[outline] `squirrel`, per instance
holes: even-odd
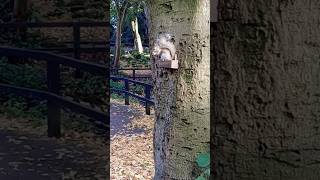
[[[152,52],[153,57],[154,56],[158,56],[158,57],[161,61],[170,60],[175,60],[176,58],[176,49],[174,44],[174,40],[172,35],[167,33],[160,33],[157,38],[154,44],[154,48]]]

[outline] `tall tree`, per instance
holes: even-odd
[[[112,0],[111,3],[111,13],[114,12],[115,12],[116,16],[116,38],[114,62],[113,63],[113,68],[117,68],[119,65],[121,53],[121,39],[123,24],[126,12],[129,4],[129,0]]]
[[[133,34],[134,42],[134,49],[138,50],[139,54],[143,52],[143,48],[141,38],[139,31],[139,22],[137,16],[143,12],[143,4],[145,4],[145,1],[143,0],[138,1],[136,0],[131,0],[130,2],[130,6],[127,11],[127,19],[130,21],[131,25],[131,29]]]
[[[201,152],[209,152],[210,137],[209,132],[210,128],[210,84],[209,80],[210,72],[210,5],[210,0],[178,0],[174,1],[160,0],[149,0],[148,4],[150,15],[150,43],[152,44],[159,33],[162,32],[173,34],[177,51],[177,56],[179,63],[179,69],[175,70],[162,68],[158,68],[156,58],[152,56],[152,67],[154,87],[155,105],[154,155],[155,163],[155,175],[154,180],[160,180],[175,179],[184,180],[194,178],[192,174],[195,167],[195,159],[197,154]]]
[[[213,179],[235,179],[239,180],[256,179],[320,179],[320,143],[319,139],[320,115],[320,65],[319,61],[320,51],[320,28],[319,23],[320,15],[319,11],[320,5],[318,0],[300,1],[278,0],[240,1],[219,0],[218,11],[218,21],[214,29],[213,50],[216,55],[212,60],[214,64],[214,97],[215,101],[214,114],[216,134],[214,140],[215,147],[214,152],[218,163],[217,170],[217,176]]]
[[[143,48],[141,38],[139,33],[138,22],[138,18],[136,17],[135,16],[134,20],[131,21],[131,24],[134,37],[134,48],[138,50],[139,53],[143,53]]]

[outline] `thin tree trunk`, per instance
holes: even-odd
[[[27,17],[30,5],[30,0],[15,0],[14,3],[14,17],[17,23],[18,22],[23,22],[27,21]],[[23,41],[26,37],[26,33],[27,29],[25,28],[17,28],[17,37],[21,38]]]
[[[169,180],[173,179],[182,180],[190,180],[196,178],[192,175],[196,165],[195,160],[198,153],[210,152],[210,127],[210,68],[210,17],[209,0],[183,1],[179,1],[153,0],[149,1],[151,27],[150,32],[151,38],[150,43],[154,41],[159,32],[166,32],[174,35],[175,43],[178,52],[177,56],[179,63],[179,70],[157,68],[156,58],[152,56],[152,65],[155,101],[155,119],[154,142],[155,175],[154,180]]]
[[[25,21],[27,18],[27,13],[29,9],[30,5],[30,0],[15,0],[14,3],[14,16],[17,22],[18,21]]]
[[[119,18],[117,22],[116,36],[115,53],[113,65],[113,68],[118,68],[120,60],[121,47],[121,43],[122,25],[120,18]]]
[[[121,53],[121,44],[122,28],[127,7],[128,3],[126,1],[122,6],[122,7],[117,10],[118,12],[118,18],[117,23],[116,36],[115,53],[115,57],[113,65],[113,68],[118,68],[120,63]]]
[[[131,22],[132,29],[134,37],[134,48],[138,50],[139,53],[143,53],[143,48],[141,39],[138,28],[138,19],[136,16],[135,19],[132,21]]]

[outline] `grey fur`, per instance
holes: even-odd
[[[174,60],[176,53],[176,49],[174,44],[174,40],[172,35],[167,33],[162,33],[160,34],[159,34],[155,42],[154,47],[152,54],[155,56],[158,56],[159,59],[163,61],[166,60]]]

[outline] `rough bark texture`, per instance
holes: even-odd
[[[320,28],[319,24],[320,14],[320,1],[316,0],[242,0],[220,0],[218,8],[219,15],[215,37],[213,41],[216,55],[214,59],[215,69],[214,73],[215,97],[215,124],[216,132],[214,153],[217,157],[217,175],[215,179],[241,180],[282,179],[298,180],[319,179],[320,175],[320,84]]]
[[[150,26],[150,36],[151,49],[156,36],[161,32],[169,33],[174,35],[175,43],[177,50],[177,55],[179,62],[179,69],[177,70],[158,68],[154,57],[152,58],[153,62],[153,71],[155,102],[155,130],[154,137],[155,175],[154,179],[159,180],[176,179],[181,180],[192,179],[192,172],[194,168],[196,154],[200,152],[208,152],[210,139],[209,131],[210,117],[210,96],[209,91],[210,85],[209,81],[210,77],[210,42],[209,38],[210,34],[210,17],[209,0],[176,0],[172,1],[162,0],[153,0],[149,2],[151,28]]]

